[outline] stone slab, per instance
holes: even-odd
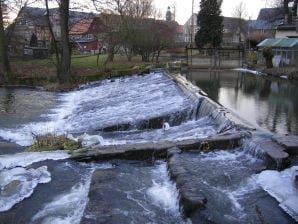
[[[269,138],[257,137],[254,136],[252,139],[252,143],[255,144],[259,151],[260,149],[266,157],[267,168],[272,169],[276,169],[280,170],[283,169],[289,165],[290,161],[289,157],[290,155],[286,152],[284,147]]]
[[[298,155],[298,136],[273,136],[273,138],[272,139],[285,148],[287,153],[288,152],[291,155]]]
[[[241,139],[247,136],[247,132],[239,132],[235,133],[216,135],[209,138],[201,139],[190,139],[173,142],[168,141],[164,141],[148,143],[126,144],[122,145],[102,146],[97,146],[90,150],[85,151],[79,150],[73,153],[71,157],[72,159],[80,161],[100,160],[123,159],[134,159],[143,160],[148,159],[167,158],[167,150],[174,147],[177,147],[182,150],[209,150],[232,149],[239,146]]]
[[[183,208],[184,215],[189,218],[190,218],[197,213],[202,209],[204,209],[207,202],[207,200],[203,193],[192,184],[193,180],[193,178],[190,173],[188,169],[179,158],[179,155],[175,154],[174,154],[169,158],[168,163],[169,172],[171,177],[175,182],[180,194],[180,204]]]

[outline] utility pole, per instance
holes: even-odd
[[[191,21],[191,48],[193,44],[193,38],[194,40],[193,36],[194,38],[194,0],[192,0],[192,6]]]
[[[190,43],[191,41],[190,45],[190,49],[191,47],[190,52],[191,52],[190,55],[190,62],[192,68],[192,50],[193,44],[194,40],[193,42],[194,37],[193,39],[194,35],[194,12],[193,14],[194,10],[194,0],[192,0],[192,5],[191,20],[191,36],[190,40],[191,38]]]

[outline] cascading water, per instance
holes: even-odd
[[[53,94],[49,97],[40,97],[50,106],[46,109],[43,102],[38,109],[38,102],[35,116],[30,118],[31,110],[29,106],[21,111],[14,110],[11,120],[5,125],[0,127],[0,140],[10,141],[25,146],[30,145],[33,141],[34,135],[40,135],[48,133],[82,135],[85,131],[84,140],[88,142],[90,132],[103,144],[112,144],[144,142],[164,140],[182,139],[194,137],[206,137],[216,132],[216,126],[209,117],[203,117],[196,120],[195,112],[197,108],[197,103],[185,96],[172,80],[160,73],[156,73],[144,76],[136,76],[128,78],[105,81],[90,85],[84,86],[79,90],[68,93]],[[122,176],[127,174],[130,178],[124,178],[121,186],[135,186],[130,189],[121,189],[125,196],[123,204],[111,201],[112,205],[117,207],[111,215],[132,217],[132,221],[140,219],[155,223],[168,223],[168,219],[175,223],[184,223],[179,211],[178,200],[178,194],[175,187],[169,180],[164,162],[155,165],[143,163],[128,165],[124,162],[115,162],[117,166],[110,164],[86,164],[68,161],[69,154],[61,152],[43,152],[39,153],[21,153],[10,155],[1,155],[0,160],[0,176],[5,178],[0,178],[1,193],[0,198],[0,222],[17,223],[79,223],[94,217],[87,206],[86,214],[82,214],[88,201],[88,194],[93,172],[103,172],[110,169],[118,177],[109,188],[117,185]],[[24,90],[33,95],[48,96],[47,92],[32,93],[33,90]],[[13,119],[24,113],[25,120]],[[14,98],[19,99],[18,92],[24,93],[18,89]],[[17,107],[19,103],[11,101],[11,105]],[[4,118],[7,114],[0,114],[0,119]],[[103,214],[97,214],[98,217],[107,215]],[[163,128],[163,124],[167,124],[167,128]],[[125,206],[131,204],[131,209]],[[148,121],[148,125],[141,125]],[[102,131],[111,128],[108,132]]]
[[[48,133],[81,135],[85,132],[90,133],[99,132],[105,129],[109,129],[116,132],[118,128],[125,131],[134,131],[143,124],[149,122],[145,129],[162,129],[163,123],[167,122],[171,127],[176,126],[177,136],[171,135],[172,138],[179,137],[183,132],[195,128],[197,129],[192,134],[202,136],[208,136],[215,132],[215,125],[211,119],[205,118],[202,120],[195,121],[195,115],[197,108],[197,103],[185,96],[172,80],[161,73],[155,73],[144,76],[135,76],[122,79],[110,80],[101,82],[96,85],[85,86],[80,90],[64,94],[60,94],[59,99],[60,104],[46,115],[42,115],[44,121],[38,122],[32,122],[25,124],[17,124],[17,128],[6,128],[0,127],[0,138],[18,143],[25,146],[32,144],[33,140],[33,134],[44,134]],[[202,124],[209,127],[201,132],[199,130]],[[184,122],[193,122],[191,126],[185,127]],[[155,140],[148,138],[147,140]]]
[[[195,189],[195,192],[200,192],[199,194],[207,199],[206,208],[200,211],[200,223],[220,223],[224,224],[237,223],[262,223],[262,219],[264,223],[292,223],[293,220],[280,209],[277,202],[268,195],[262,188],[260,184],[263,174],[256,174],[263,166],[262,160],[257,159],[249,154],[242,148],[232,150],[203,153],[195,152],[179,154],[175,156],[175,161],[179,166],[185,172],[189,178],[183,184],[189,189]]]
[[[130,161],[111,161],[107,163],[81,163],[68,160],[69,155],[62,152],[44,152],[40,153],[22,153],[0,156],[0,223],[120,223],[185,223],[178,206],[178,193],[174,184],[169,179],[164,161],[158,161],[154,163]],[[83,144],[88,145],[94,144],[111,145],[144,142],[173,141],[192,138],[205,138],[218,132],[218,125],[213,118],[220,116],[219,111],[210,114],[213,109],[206,101],[206,108],[198,108],[202,101],[195,101],[183,93],[174,82],[161,72],[145,75],[104,81],[82,87],[76,91],[59,94],[53,94],[31,90],[18,90],[10,92],[9,104],[0,102],[0,122],[4,121],[9,110],[9,120],[0,125],[0,154],[2,154],[1,143],[5,140],[25,146],[32,144],[34,134],[40,135],[48,133],[66,134],[75,138],[82,138]],[[258,221],[258,215],[250,205],[256,201],[266,220],[282,223],[287,223],[290,219],[279,209],[278,204],[260,188],[255,167],[262,163],[249,155],[244,150],[238,149],[230,152],[221,151],[207,154],[182,154],[181,159],[186,161],[191,166],[190,171],[198,181],[195,189],[205,192],[208,197],[207,209],[202,212],[202,222],[239,223],[245,223],[251,220]],[[30,96],[27,107],[20,103],[18,94]],[[35,108],[32,116],[30,104]],[[21,110],[13,110],[19,106],[22,105]],[[273,210],[275,217],[269,217]],[[42,98],[41,102],[33,99]],[[7,93],[1,89],[0,94]],[[12,99],[18,99],[15,103]]]

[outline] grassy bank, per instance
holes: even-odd
[[[148,63],[143,63],[139,57],[135,57],[130,61],[127,60],[126,56],[120,55],[115,55],[114,61],[112,62],[105,63],[107,55],[100,55],[98,59],[98,65],[97,62],[97,55],[91,56],[72,56],[71,69],[72,82],[70,84],[61,86],[58,83],[56,75],[56,68],[53,59],[50,58],[46,59],[22,60],[15,60],[11,62],[12,71],[16,76],[15,85],[37,86],[41,86],[49,90],[67,90],[75,87],[80,84],[103,79],[133,74],[143,73]]]

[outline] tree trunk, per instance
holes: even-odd
[[[156,63],[160,62],[159,61],[159,57],[160,57],[161,50],[158,50],[156,58]]]
[[[267,57],[265,58],[266,62],[266,67],[269,68],[273,68],[273,66],[272,57]]]
[[[4,26],[3,21],[2,11],[1,4],[0,5],[0,76],[2,73],[5,84],[6,83],[11,83],[13,78],[8,58],[8,52],[6,38],[4,30]]]
[[[109,46],[108,49],[108,53],[107,62],[113,62],[114,60],[114,47],[113,46]]]
[[[60,41],[61,45],[61,62],[58,66],[58,78],[60,83],[69,83],[71,80],[70,74],[71,54],[69,43],[69,31],[68,27],[69,15],[69,0],[61,0],[59,5],[60,17],[61,37]]]
[[[54,33],[50,19],[49,15],[50,13],[49,11],[48,0],[45,0],[46,10],[46,19],[51,36],[52,40],[51,41],[51,49],[52,51],[52,46],[55,54],[55,55],[57,63],[55,65],[58,71],[58,64],[60,64],[60,59],[59,50],[56,38],[54,34]]]

